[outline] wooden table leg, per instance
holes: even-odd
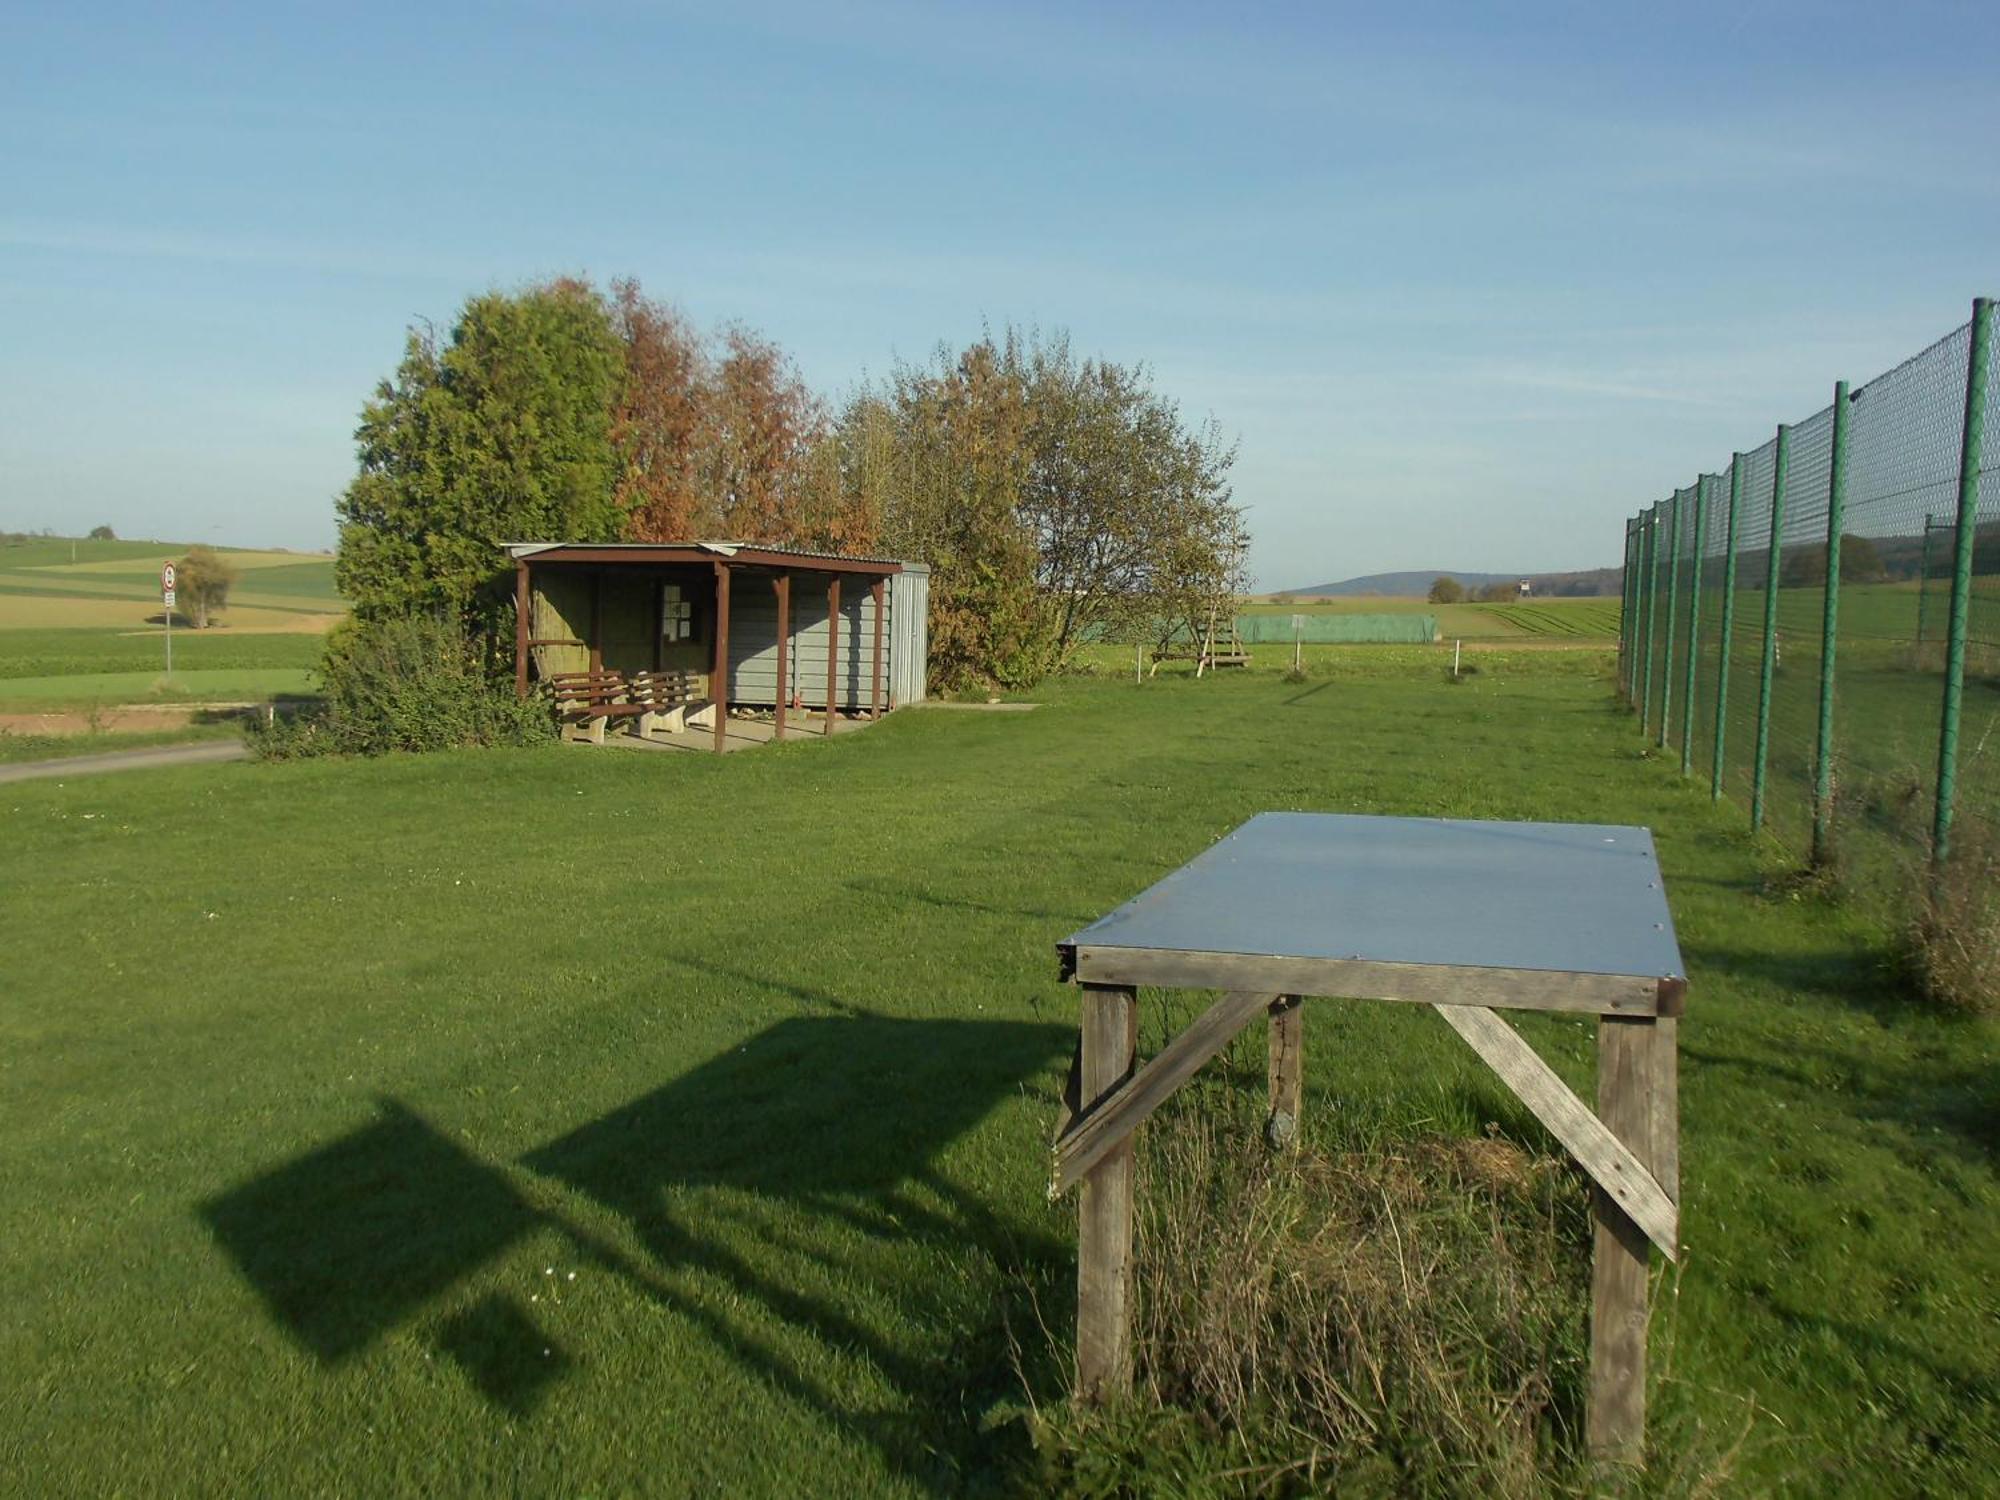
[[[1594,1243],[1589,1390],[1586,1419],[1587,1447],[1594,1457],[1634,1465],[1643,1464],[1646,1410],[1649,1241],[1646,1235],[1602,1189],[1593,1189]],[[1668,1195],[1678,1202],[1677,1026],[1672,1018],[1603,1015],[1598,1019],[1598,1117],[1654,1175]]]
[[[1105,1156],[1081,1181],[1079,1207],[1077,1351],[1077,1396],[1089,1402],[1128,1391],[1131,1377],[1128,1300],[1133,1230],[1133,1144],[1129,1138]],[[1081,987],[1081,1096],[1085,1111],[1132,1075],[1136,1057],[1136,991],[1131,987],[1085,985]]]
[[[1266,1125],[1266,1140],[1272,1147],[1289,1147],[1296,1143],[1302,1106],[1303,1036],[1303,1008],[1300,996],[1281,996],[1268,1007],[1268,1075],[1269,1113]]]

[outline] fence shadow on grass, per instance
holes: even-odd
[[[495,1292],[452,1310],[474,1277],[537,1231],[555,1229],[598,1265],[683,1320],[767,1386],[874,1444],[892,1466],[922,1485],[956,1491],[968,1470],[1017,1459],[974,1428],[980,1410],[1017,1392],[1007,1321],[1032,1310],[992,1304],[992,1285],[1010,1300],[1068,1266],[1069,1245],[1003,1218],[941,1170],[939,1156],[1069,1046],[1071,1029],[1048,1024],[884,1017],[849,1013],[789,1017],[695,1069],[505,1166],[483,1162],[398,1100],[383,1100],[378,1119],[201,1204],[197,1210],[279,1325],[324,1365],[340,1365],[396,1329],[442,1312],[431,1341],[487,1400],[513,1418],[527,1418],[580,1358],[542,1330],[520,1299]],[[643,1252],[581,1215],[541,1206],[550,1195],[517,1186],[520,1167],[563,1183],[632,1228]],[[892,1280],[909,1245],[992,1265],[992,1274],[914,1285]],[[866,1364],[897,1394],[877,1410],[857,1410],[852,1379],[830,1387],[822,1370]],[[875,1285],[892,1285],[897,1317],[885,1321],[852,1303]],[[735,1295],[719,1302],[710,1290],[719,1280]],[[955,1293],[945,1281],[989,1289]]]

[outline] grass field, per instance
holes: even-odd
[[[1075,1021],[1050,945],[1265,808],[1640,822],[1655,828],[1693,987],[1682,1040],[1685,1271],[1662,1287],[1654,1432],[1724,1450],[1755,1411],[1722,1493],[1873,1496],[1987,1492],[2000,1461],[1995,1026],[1935,1020],[1883,988],[1880,932],[1839,911],[1764,892],[1762,850],[1637,743],[1596,652],[1488,653],[1472,682],[1446,684],[1435,651],[1352,648],[1302,685],[1270,673],[1049,683],[1034,713],[902,712],[866,734],[715,759],[572,749],[189,768],[68,785],[22,784],[1,797],[0,1196],[10,1207],[0,1266],[16,1300],[0,1331],[0,1489],[9,1492],[932,1494],[1036,1492],[1023,1406],[1059,1398],[1069,1308],[1074,1205],[1044,1200],[1048,1134]],[[1516,1115],[1437,1018],[1411,1008],[1309,1006],[1308,1134],[1466,1131]],[[1522,1027],[1574,1084],[1589,1076],[1586,1025],[1532,1017]],[[1166,1019],[1150,995],[1142,1046],[1157,1046]],[[1179,1492],[1228,1494],[1241,1483],[1211,1477]]]
[[[187,543],[39,539],[0,546],[0,630],[64,627],[157,632],[162,625],[159,586],[160,564],[186,554]],[[294,553],[219,548],[240,575],[222,619],[227,629],[245,631],[320,631],[346,611],[334,589],[332,558]]]
[[[158,589],[159,564],[186,552],[185,544],[40,539],[0,546],[0,713],[109,707],[124,704],[257,700],[309,691],[308,673],[319,661],[321,635],[347,608],[334,591],[331,558],[220,548],[242,575],[216,627],[197,632],[175,622],[172,680],[164,675],[166,643]]]
[[[1338,614],[1427,613],[1437,617],[1442,638],[1481,642],[1546,637],[1579,643],[1616,641],[1619,631],[1620,600],[1613,598],[1551,598],[1524,605],[1468,603],[1437,605],[1406,597],[1351,596],[1280,603],[1269,597],[1250,600],[1241,609],[1246,614],[1334,613]]]

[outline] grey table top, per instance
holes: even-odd
[[[1467,967],[1679,978],[1684,972],[1649,829],[1639,827],[1293,813],[1260,813],[1145,892],[1066,940],[1079,947],[1229,953]]]

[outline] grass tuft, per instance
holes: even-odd
[[[2000,834],[1984,819],[1964,818],[1954,826],[1950,856],[1934,870],[1926,869],[1914,879],[1913,914],[1905,933],[1905,962],[1919,994],[1944,1012],[1970,1016],[2000,1015],[2000,970],[1993,961],[2000,952]]]

